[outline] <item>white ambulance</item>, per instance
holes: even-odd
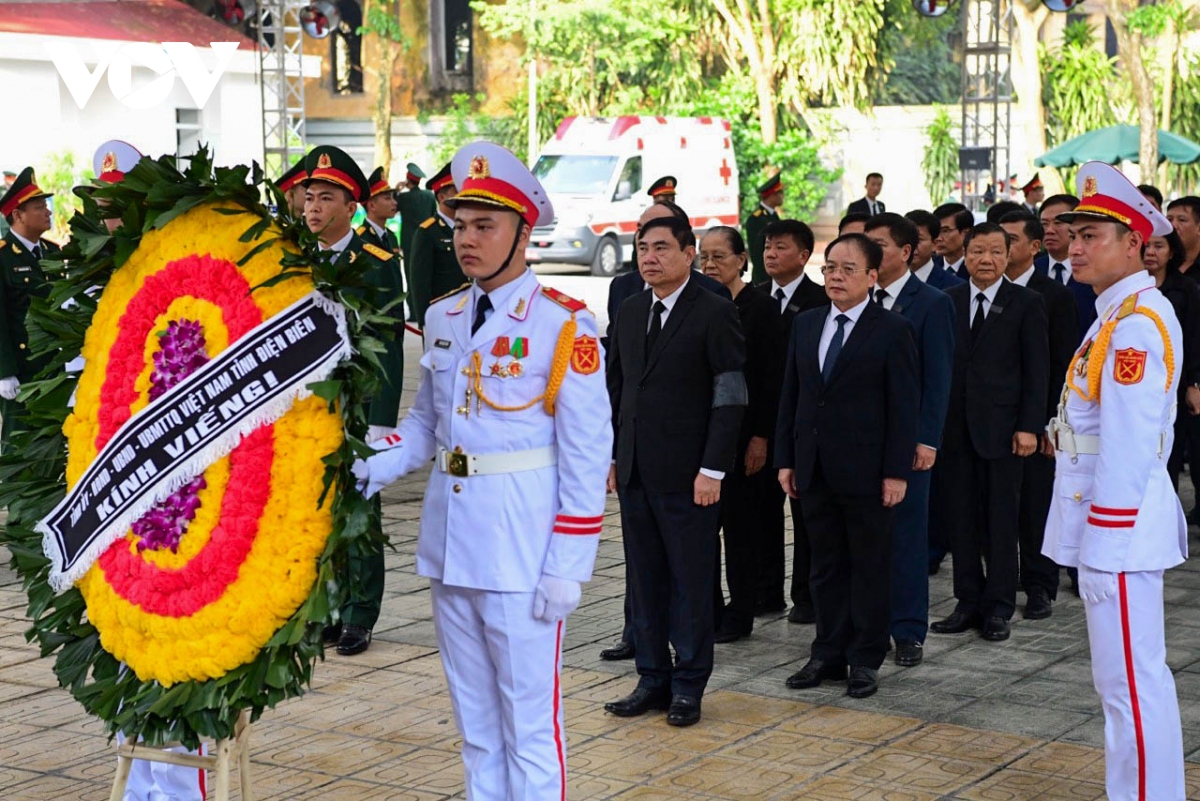
[[[611,276],[633,257],[633,238],[639,217],[652,200],[645,192],[658,178],[669,175],[677,178],[677,202],[689,215],[697,233],[719,225],[740,226],[738,175],[728,120],[710,117],[688,118],[643,116],[624,116],[613,118],[568,117],[562,121],[553,137],[544,146],[533,171],[550,195],[556,215],[552,224],[535,228],[526,252],[528,262],[559,262],[589,265],[594,275]]]

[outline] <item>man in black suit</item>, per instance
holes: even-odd
[[[931,471],[937,460],[949,397],[954,347],[954,307],[947,295],[921,282],[908,268],[918,237],[916,226],[900,215],[885,213],[871,218],[865,235],[881,248],[882,260],[873,294],[873,302],[904,317],[912,328],[917,349],[920,378],[920,401],[917,443],[904,500],[896,509],[893,533],[891,615],[889,631],[896,645],[895,661],[898,666],[911,667],[921,663],[928,625],[929,595],[927,562]]]
[[[968,276],[964,263],[964,237],[974,224],[974,216],[966,207],[959,203],[948,203],[940,206],[932,212],[939,222],[939,232],[934,241],[934,252],[942,257],[944,269],[949,270],[965,282]]]
[[[638,258],[635,250],[633,270],[614,278],[610,283],[607,305],[608,323],[602,344],[607,353],[620,307],[628,298],[648,290],[649,285],[642,276],[638,266]],[[630,582],[628,571],[629,558],[626,552],[626,590],[624,604],[624,623],[620,639],[613,645],[600,651],[600,658],[607,661],[619,661],[634,658],[634,641],[631,615]],[[687,213],[672,201],[656,201],[644,211],[639,219],[639,230],[651,220],[672,217],[686,224],[690,222]],[[699,286],[723,298],[733,300],[726,286],[694,269],[690,276]]]
[[[916,226],[918,231],[918,246],[912,257],[911,270],[921,281],[935,288],[944,290],[948,287],[963,282],[956,275],[944,269],[945,262],[941,255],[934,252],[934,243],[940,232],[940,222],[930,211],[919,209],[907,212],[904,216]]]
[[[768,225],[765,231],[764,264],[770,280],[756,287],[776,300],[780,311],[781,354],[785,353],[794,318],[806,310],[828,306],[829,300],[824,288],[804,274],[815,244],[814,235],[808,225],[798,220],[779,220]],[[768,543],[763,553],[756,614],[769,614],[787,608],[781,596],[785,572],[784,516],[783,511],[785,496],[773,486],[768,494],[767,508],[763,512],[764,540]],[[790,594],[793,605],[788,620],[795,623],[813,623],[814,615],[808,581],[810,569],[809,544],[798,501],[791,504],[794,533],[793,552],[793,571]]]
[[[691,279],[696,240],[688,223],[669,217],[646,222],[638,236],[639,266],[652,291],[635,295],[623,304],[613,331],[608,368],[608,385],[614,413],[615,457],[607,488],[619,494],[631,585],[638,686],[631,695],[604,706],[612,714],[630,716],[668,707],[668,723],[680,727],[699,721],[701,698],[712,670],[714,642],[713,568],[716,560],[721,481],[734,464],[736,442],[748,394],[742,370],[746,355],[735,305],[702,289]],[[675,647],[676,661],[672,664],[670,645]]]
[[[930,625],[935,633],[959,633],[979,627],[985,640],[1000,641],[1008,639],[1017,586],[1019,498],[1023,459],[1034,453],[1045,422],[1048,353],[1046,312],[1040,295],[1003,278],[1008,262],[1008,236],[998,224],[981,223],[968,232],[965,245],[970,282],[947,290],[956,307],[956,344],[950,402],[943,439],[944,481],[941,494],[950,528],[957,607],[949,617]]]
[[[1009,238],[1009,260],[1005,276],[1017,286],[1024,286],[1041,294],[1047,312],[1048,330],[1048,376],[1044,423],[1055,416],[1068,366],[1076,348],[1077,312],[1073,296],[1064,286],[1034,269],[1034,259],[1041,247],[1043,231],[1040,221],[1027,211],[1009,212],[1000,222]],[[1059,567],[1041,552],[1053,491],[1055,467],[1053,447],[1044,433],[1039,433],[1039,450],[1024,461],[1020,500],[1019,535],[1021,585],[1028,597],[1022,614],[1025,619],[1043,619],[1052,615],[1052,603],[1056,596],[1059,582]]]
[[[861,234],[839,237],[826,249],[824,271],[831,309],[807,311],[796,319],[789,346],[778,417],[776,462],[782,489],[800,502],[812,549],[811,585],[816,614],[816,633],[808,663],[786,681],[793,690],[818,686],[822,681],[845,678],[849,666],[848,696],[865,699],[877,690],[877,671],[887,653],[891,570],[891,527],[894,507],[904,499],[917,439],[920,382],[911,325],[900,316],[869,301],[882,258],[881,248]]]
[[[1095,307],[1096,295],[1091,286],[1075,280],[1069,255],[1070,241],[1068,224],[1057,219],[1058,215],[1071,211],[1079,204],[1078,198],[1069,194],[1058,194],[1044,200],[1039,211],[1039,217],[1044,233],[1043,245],[1048,257],[1045,265],[1036,265],[1038,270],[1066,287],[1075,298],[1077,314],[1077,326],[1076,347],[1080,344],[1097,316]]]
[[[863,213],[873,216],[886,211],[885,204],[877,199],[883,185],[883,176],[877,172],[872,172],[867,175],[865,185],[865,197],[852,202],[848,208],[848,214],[857,213]]]

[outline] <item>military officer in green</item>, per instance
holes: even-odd
[[[414,237],[412,248],[412,282],[410,286],[419,325],[423,328],[426,310],[432,301],[462,285],[466,280],[455,254],[453,242],[453,211],[444,203],[457,195],[457,190],[448,164],[427,182],[427,187],[434,192],[438,205],[436,212],[421,223]]]
[[[409,162],[406,166],[405,182],[402,187],[397,187],[395,198],[401,223],[399,242],[404,264],[405,284],[410,294],[408,302],[409,310],[409,320],[416,322],[417,318],[411,294],[413,284],[412,271],[412,242],[415,233],[421,223],[436,213],[438,205],[433,192],[420,188],[420,181],[426,176],[417,164]]]
[[[675,203],[677,194],[677,181],[674,176],[667,175],[660,178],[653,183],[646,192],[652,199],[652,203],[662,203],[666,202]]]
[[[756,284],[770,280],[763,263],[763,253],[765,245],[765,230],[768,224],[779,219],[778,209],[782,206],[784,195],[784,187],[781,181],[781,175],[777,173],[759,188],[760,205],[750,215],[745,222],[745,238],[752,265],[752,282]]]
[[[368,179],[370,190],[370,196],[365,205],[366,218],[363,224],[356,228],[356,232],[362,239],[394,254],[398,281],[401,259],[401,248],[398,238],[387,226],[387,221],[398,214],[396,197],[383,174],[383,168],[378,166]]]
[[[46,297],[49,293],[49,286],[40,266],[40,259],[59,249],[56,245],[41,238],[51,227],[51,211],[47,200],[51,195],[38,188],[32,167],[27,167],[19,174],[0,200],[0,212],[9,228],[0,244],[0,311],[4,319],[0,323],[0,415],[4,418],[0,446],[6,443],[17,422],[19,408],[15,401],[21,383],[31,380],[44,365],[44,360],[30,359],[25,318],[33,297]]]
[[[306,181],[305,220],[310,230],[318,235],[320,249],[338,251],[341,259],[355,260],[366,259],[370,266],[365,278],[379,290],[378,305],[385,305],[401,293],[397,271],[389,268],[396,258],[392,252],[362,240],[350,225],[358,204],[369,199],[369,186],[363,173],[350,156],[335,147],[321,146],[311,151],[304,161],[308,176]],[[369,647],[372,629],[380,614],[384,575],[383,544],[378,540],[367,558],[350,560],[346,579],[350,595],[340,612],[340,624],[326,628],[326,642],[337,642],[337,653],[348,656],[361,653]],[[381,360],[385,369],[379,394],[370,401],[368,440],[381,439],[393,430],[397,422],[402,374],[402,324],[398,324],[397,338],[387,343],[387,352]],[[378,535],[381,530],[381,506],[376,498],[371,524]]]
[[[305,159],[302,157],[277,180],[276,186],[283,193],[288,205],[287,210],[295,220],[303,218],[306,193],[304,183],[307,178],[307,173],[305,169]],[[280,212],[286,211],[281,209]]]

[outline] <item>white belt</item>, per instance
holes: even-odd
[[[1054,418],[1046,428],[1047,434],[1056,451],[1068,453],[1073,459],[1078,455],[1100,455],[1100,436],[1074,433],[1070,426]],[[1160,432],[1158,439],[1157,456],[1162,458],[1166,446],[1167,432]]]
[[[526,450],[486,454],[471,454],[439,448],[436,462],[439,469],[448,474],[458,477],[499,474],[527,471],[551,466],[557,463],[556,449],[553,445]]]

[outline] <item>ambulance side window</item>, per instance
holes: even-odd
[[[635,156],[627,160],[624,164],[613,200],[618,201],[629,199],[635,193],[641,189],[642,181],[641,156]]]

